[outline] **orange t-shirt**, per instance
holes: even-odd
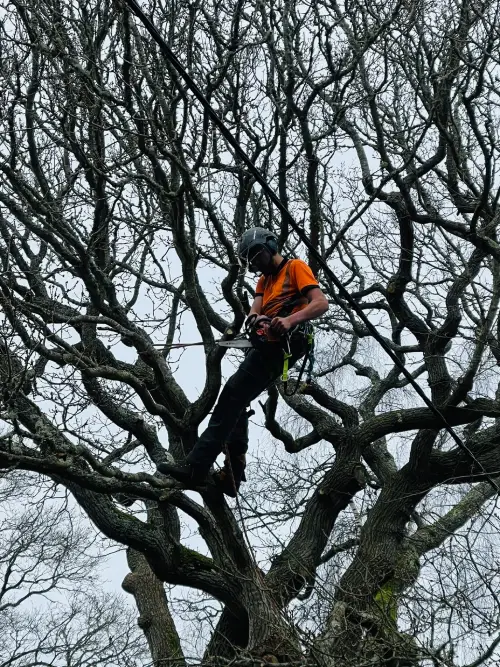
[[[261,276],[257,283],[255,296],[263,296],[261,314],[270,317],[285,317],[302,309],[309,303],[305,295],[310,289],[320,287],[310,267],[303,261],[299,259],[292,259],[283,261],[276,275]]]

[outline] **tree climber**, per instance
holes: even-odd
[[[227,454],[224,468],[214,477],[215,481],[224,493],[234,497],[244,477],[245,455],[248,448],[248,418],[252,413],[245,408],[280,376],[283,369],[284,341],[289,347],[291,366],[307,352],[307,339],[302,328],[305,323],[324,314],[328,309],[328,302],[310,268],[305,262],[299,259],[285,259],[278,251],[277,235],[268,230],[256,227],[244,233],[239,241],[238,256],[241,265],[261,274],[256,287],[255,297],[246,321],[246,327],[266,332],[265,343],[250,349],[243,362],[224,387],[207,426],[184,462],[179,464],[161,463],[157,466],[159,471],[188,486],[198,486],[203,483],[218,455],[225,447]]]

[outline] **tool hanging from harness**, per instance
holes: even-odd
[[[282,376],[284,395],[290,397],[294,395],[306,385],[311,384],[315,358],[314,353],[314,330],[313,325],[309,322],[297,326],[298,331],[294,330],[285,336],[283,341],[284,359]],[[288,393],[288,383],[289,361],[292,355],[290,342],[290,338],[297,333],[305,338],[307,346],[302,365],[293,390]],[[308,365],[306,379],[304,385],[300,384],[302,379],[307,363]]]

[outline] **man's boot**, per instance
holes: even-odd
[[[232,497],[236,497],[238,491],[241,483],[246,480],[245,474],[246,460],[245,454],[248,448],[248,419],[256,413],[250,409],[246,409],[240,415],[239,419],[225,443],[226,456],[223,468],[218,472],[214,474],[214,480],[219,489],[226,495]]]
[[[242,482],[246,481],[245,472],[246,462],[246,458],[245,454],[241,454],[229,457],[226,454],[224,465],[221,470],[214,474],[214,480],[218,488],[226,495],[230,497],[236,497],[240,486]]]

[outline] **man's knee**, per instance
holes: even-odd
[[[220,400],[236,403],[243,401],[245,406],[264,390],[268,383],[267,376],[256,368],[254,373],[249,371],[253,370],[242,365],[227,381],[222,391]]]
[[[240,369],[238,369],[227,381],[222,390],[221,395],[224,393],[229,393],[232,395],[238,394],[247,382],[249,378],[248,374]]]

